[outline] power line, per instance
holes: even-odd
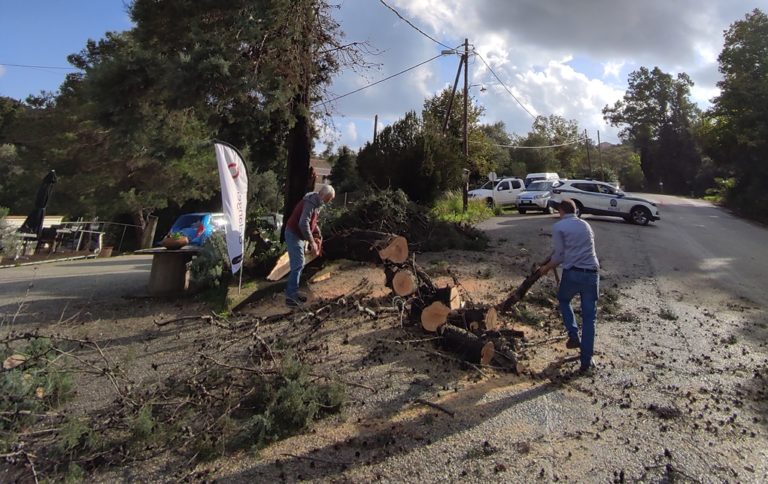
[[[448,49],[453,49],[453,48],[439,41],[432,37],[416,26],[403,16],[396,10],[385,2],[384,0],[380,0],[380,4],[381,3],[393,12],[402,20],[417,31],[429,39],[438,44]]]
[[[16,64],[1,63],[0,61],[0,66],[16,67],[23,68],[47,69],[73,70],[81,70],[73,67],[45,66]]]
[[[442,56],[444,54],[439,54],[431,58],[420,63],[405,69],[397,73],[391,75],[385,78],[372,83],[355,90],[347,93],[326,101],[321,101],[312,105],[315,107],[321,104],[331,103],[343,98],[379,84],[414,69],[430,62]]]
[[[581,137],[574,140],[559,144],[546,145],[534,146],[514,145],[510,145],[493,143],[486,143],[482,141],[473,140],[469,142],[477,144],[489,144],[495,146],[516,149],[543,149],[560,147],[572,145],[586,140],[586,137]]]
[[[504,88],[513,98],[532,118],[536,119],[536,116],[528,110],[525,106],[511,91],[503,82],[481,55],[477,51],[473,51],[482,61],[488,69]]]

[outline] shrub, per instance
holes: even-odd
[[[4,207],[0,207],[0,258],[5,257],[15,258],[19,253],[21,249],[21,240],[16,233],[15,229],[7,225],[5,219],[10,210]]]
[[[494,216],[494,211],[482,200],[478,200],[472,199],[468,200],[467,212],[463,212],[463,196],[461,192],[455,191],[449,191],[438,200],[431,211],[432,216],[441,221],[474,224]]]

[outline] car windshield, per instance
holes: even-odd
[[[553,182],[541,181],[531,183],[527,188],[527,191],[549,191],[553,184]]]
[[[491,190],[493,189],[495,184],[496,184],[496,181],[489,181],[487,182],[478,189],[484,189]]]

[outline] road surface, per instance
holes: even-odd
[[[125,297],[145,295],[151,264],[151,255],[132,255],[108,258],[85,259],[0,269],[0,322],[4,324],[14,323],[16,330],[24,328],[27,323],[42,323],[70,317],[79,311],[87,310],[91,307],[110,303]]]

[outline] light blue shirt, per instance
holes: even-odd
[[[550,260],[559,264],[566,270],[574,267],[585,269],[599,269],[599,263],[595,251],[594,234],[589,224],[572,214],[564,214],[562,219],[553,225],[552,239],[553,243],[553,251]]]

